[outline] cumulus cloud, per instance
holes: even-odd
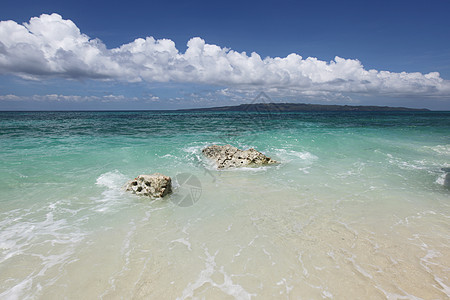
[[[366,70],[359,60],[336,57],[330,63],[311,57],[306,58],[294,53],[284,57],[270,57],[262,58],[255,52],[249,54],[206,43],[202,38],[194,37],[188,41],[186,53],[180,53],[173,41],[168,39],[140,38],[116,48],[108,49],[100,40],[91,38],[80,32],[79,28],[70,20],[65,20],[59,14],[43,15],[30,19],[29,23],[19,24],[13,21],[0,21],[0,74],[11,74],[30,79],[42,79],[55,76],[76,79],[116,80],[130,82],[182,82],[208,84],[238,88],[260,88],[276,90],[289,90],[299,94],[312,93],[354,93],[372,95],[378,94],[395,96],[402,95],[418,95],[432,97],[450,97],[450,81],[442,79],[439,73],[433,72],[428,74]]]

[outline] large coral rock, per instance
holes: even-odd
[[[167,176],[163,175],[159,173],[155,173],[150,175],[140,175],[133,180],[129,181],[125,186],[125,190],[141,196],[148,196],[152,198],[161,198],[171,193],[172,191],[171,178]]]
[[[230,145],[218,146],[220,145],[211,145],[202,150],[203,154],[215,162],[218,169],[231,168],[241,167],[248,166],[260,166],[274,164],[278,163],[278,162],[266,156],[260,152],[252,148],[247,150],[241,150],[237,148]]]

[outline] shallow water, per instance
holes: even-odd
[[[445,299],[450,297],[450,189],[444,186],[444,167],[450,167],[450,113],[213,113],[105,112],[0,112],[0,298],[13,299],[97,299],[226,298],[249,299],[298,298]],[[278,166],[217,171],[201,155],[201,148],[214,143],[229,143],[242,148],[252,147],[281,162]],[[173,177],[175,192],[166,199],[152,201],[125,193],[120,189],[126,181],[138,175],[159,172]]]

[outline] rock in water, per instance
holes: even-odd
[[[172,191],[171,178],[167,176],[163,175],[159,173],[155,173],[150,175],[140,175],[133,180],[129,181],[125,186],[125,190],[141,196],[148,196],[154,198],[161,198],[171,193]]]
[[[205,156],[211,159],[215,162],[218,169],[231,168],[249,166],[258,166],[274,164],[278,163],[278,162],[266,156],[260,152],[252,148],[247,150],[241,150],[237,148],[230,145],[218,146],[220,145],[213,145],[205,148],[201,151]]]

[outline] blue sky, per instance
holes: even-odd
[[[203,1],[129,1],[125,2],[99,1],[18,1],[3,0],[0,12],[0,90],[0,109],[168,109],[228,105],[250,102],[262,90],[275,102],[299,102],[328,104],[381,105],[420,107],[450,111],[450,1],[229,1],[225,2]]]

